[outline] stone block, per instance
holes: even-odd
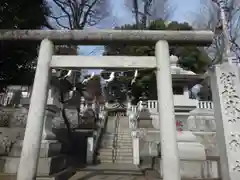
[[[13,144],[14,144],[21,139],[23,139],[24,135],[24,131],[26,131],[22,128],[8,128],[0,127],[0,155],[4,155],[2,156],[8,155],[9,151],[11,148]]]
[[[60,156],[51,157],[47,158],[39,158],[39,162],[38,167],[37,176],[48,176],[59,172],[63,170],[67,167],[67,160],[65,156],[64,155],[60,155]],[[18,157],[0,157],[0,167],[1,171],[0,173],[12,174],[16,174],[17,172],[20,160],[20,158]]]
[[[206,160],[206,158],[205,147],[199,142],[197,138],[192,132],[188,131],[182,131],[181,133],[177,135],[177,143],[179,152],[179,156],[181,160]],[[160,141],[160,132],[154,131],[150,132],[149,130],[144,138],[140,140],[140,152],[141,156],[146,156],[148,155],[153,156],[157,156],[158,153],[156,144],[157,145]]]
[[[219,178],[218,169],[218,163],[215,161],[206,161],[190,160],[192,161],[186,160],[188,161],[181,160],[180,163],[180,172],[181,178],[192,179],[210,179]],[[154,169],[156,169],[162,176],[162,169],[159,172],[159,167],[162,168],[161,165],[158,164],[162,162],[161,161],[160,159],[157,159],[154,164]]]
[[[66,180],[73,176],[76,172],[75,171],[73,168],[68,168],[64,170],[54,174],[50,176],[45,176],[45,177],[43,176],[37,177],[36,180]]]
[[[178,142],[179,156],[181,160],[206,160],[206,156],[204,147],[202,144],[195,142],[197,143],[190,142],[192,143],[184,142]]]
[[[55,140],[42,140],[41,145],[39,157],[42,158],[46,157],[50,157],[55,156],[60,154],[61,148],[61,143]],[[21,153],[23,141],[17,141],[12,147],[11,151],[8,154],[8,156],[15,157],[20,157],[21,155]]]
[[[204,145],[206,153],[206,156],[213,157],[219,157],[219,150],[216,138],[216,132],[194,132],[194,134],[197,138],[200,143]]]
[[[20,127],[24,128],[26,124],[26,120],[28,112],[25,108],[9,108],[5,107],[1,109],[0,114],[0,127]]]
[[[6,137],[6,136],[14,140],[23,140],[24,138],[25,128],[17,127],[8,128],[6,127],[0,127],[0,136]]]

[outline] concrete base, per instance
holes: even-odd
[[[73,176],[76,172],[73,168],[70,168],[66,169],[58,173],[54,174],[50,176],[40,176],[36,177],[36,180],[66,180]],[[4,174],[6,173],[2,174],[0,172],[0,179],[3,180],[16,180],[16,175],[14,174]]]
[[[189,131],[182,131],[179,135],[178,133],[177,139],[179,152],[179,156],[181,160],[206,160],[206,157],[205,148],[203,144],[199,143],[195,135],[193,135],[193,133]]]
[[[181,160],[206,160],[206,158],[205,147],[199,142],[197,138],[192,132],[188,131],[182,131],[181,133],[177,134],[177,143],[179,152],[179,156]],[[160,142],[160,132],[158,131],[148,131],[146,135],[143,139],[140,139],[140,144],[139,148],[140,152],[140,156],[158,156],[158,153],[159,155],[156,143]],[[153,144],[152,145],[148,142],[152,142]]]
[[[49,177],[53,175],[55,177],[54,173],[55,174],[61,173],[67,166],[68,165],[66,156],[60,154],[61,149],[61,145],[58,141],[54,140],[42,140],[41,145],[39,162],[37,176],[42,176]],[[10,151],[7,156],[0,156],[0,173],[9,174],[16,174],[18,170],[19,163],[21,154],[23,141],[19,140],[15,143],[14,143]]]
[[[199,161],[195,160],[189,161],[180,160],[180,173],[182,178],[191,178],[196,179],[215,178],[219,178],[218,169],[218,165],[216,161]],[[162,168],[160,164],[159,166],[160,158],[155,161],[154,169],[158,170],[159,172],[161,174],[162,174]],[[160,172],[159,170],[159,167],[161,168]]]
[[[60,156],[45,158],[40,158],[39,161],[37,176],[48,176],[59,172],[63,170],[67,167],[67,160],[65,156],[62,155]],[[1,172],[0,173],[12,174],[16,174],[18,169],[20,158],[18,157],[0,157],[0,168]]]
[[[36,180],[66,180],[73,176],[76,172],[73,168],[68,168],[62,171],[57,173],[50,176],[44,177],[45,176],[37,177]]]
[[[41,146],[40,153],[39,157],[42,158],[55,156],[60,154],[61,148],[61,143],[55,140],[42,140]],[[13,157],[20,157],[21,155],[22,145],[23,141],[21,140],[15,143],[11,149],[11,150],[8,154],[8,156]]]

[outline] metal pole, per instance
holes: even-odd
[[[29,110],[27,119],[27,123],[25,133],[21,155],[20,162],[18,169],[17,176],[17,180],[35,180],[36,178],[38,163],[42,135],[44,120],[45,107],[47,99],[48,93],[48,88],[50,73],[50,62],[52,58],[53,50],[53,46],[52,42],[45,38],[41,43],[38,60],[33,87],[32,95],[31,97]]]

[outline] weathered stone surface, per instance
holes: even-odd
[[[230,65],[227,61],[225,63],[214,66],[210,73],[211,81],[211,85],[214,103],[214,113],[216,121],[217,131],[216,135],[219,149],[219,153],[221,161],[221,167],[222,179],[231,180],[238,180],[240,176],[240,151],[239,147],[240,141],[240,102],[240,81],[239,66]]]
[[[95,115],[93,110],[91,109],[86,110],[83,115],[83,117],[78,117],[77,110],[73,109],[66,109],[66,115],[70,123],[71,128],[87,129],[91,129],[95,128]],[[57,128],[61,129],[62,128],[66,128],[66,126],[63,119],[62,118],[58,116],[53,119],[53,128]]]
[[[24,128],[5,128],[1,127],[0,130],[0,155],[8,155],[8,154],[11,150],[13,145],[19,140],[22,140],[24,137]]]
[[[183,131],[177,135],[177,142],[179,153],[179,158],[182,160],[206,160],[205,147],[199,142],[197,138],[192,132],[188,131]],[[140,155],[143,156],[157,156],[158,154],[157,148],[160,148],[156,145],[160,143],[160,135],[159,131],[149,133],[148,131],[144,140],[144,138],[140,140]]]
[[[204,145],[206,153],[206,156],[209,157],[214,157],[219,158],[219,149],[217,144],[216,133],[214,132],[209,133],[205,132],[194,132],[194,134],[197,138],[200,143]]]
[[[26,120],[28,112],[25,108],[2,108],[0,112],[0,127],[20,127],[25,128],[26,124]]]
[[[59,30],[3,30],[0,31],[0,40],[25,40],[40,41],[46,38],[58,44],[69,44],[73,45],[74,43],[78,45],[104,45],[114,43],[119,43],[119,44],[128,42],[128,44],[139,45],[154,44],[160,40],[167,40],[170,44],[179,45],[194,44],[203,45],[203,46],[211,44],[214,34],[212,31],[153,31],[123,30],[91,30],[73,30],[69,31]]]
[[[55,140],[42,140],[41,145],[39,157],[42,158],[50,157],[55,156],[60,154],[61,148],[61,143]],[[20,157],[21,155],[22,145],[23,141],[17,141],[12,147],[10,153],[9,151],[8,156],[13,157]]]
[[[62,171],[49,176],[38,176],[37,175],[36,180],[66,180],[73,176],[76,172],[73,168],[68,168]],[[16,180],[16,175],[10,174],[0,174],[0,179],[3,180]]]
[[[62,155],[62,156],[51,157],[47,158],[40,158],[39,161],[37,176],[47,176],[61,171],[65,169],[67,165],[67,161],[66,157]],[[18,169],[20,158],[18,157],[0,157],[0,161],[1,173],[14,174],[16,174]]]
[[[28,109],[24,108],[2,108],[0,111],[0,127],[22,128],[25,128],[28,113]],[[87,127],[89,128],[94,127],[94,119],[95,115],[93,114],[92,110],[87,110],[84,114],[84,118],[83,116],[81,123],[80,121],[80,126]],[[66,109],[66,114],[72,128],[77,128],[79,123],[78,120],[77,110],[73,109]],[[55,118],[53,118],[52,123],[53,128],[66,128],[64,121],[61,117],[59,113],[57,113]]]
[[[200,109],[196,108],[190,112],[190,115],[187,120],[187,129],[193,131],[200,131],[211,132],[215,132],[216,130],[216,124],[214,115],[214,111],[211,109]]]
[[[204,160],[206,161],[191,160],[193,161],[180,160],[180,170],[181,178],[184,179],[198,179],[205,180],[216,179],[220,178],[218,170],[218,162],[216,161]],[[159,172],[159,176],[158,179],[162,179],[160,178],[162,175],[162,169],[160,170],[161,167],[160,162],[161,164],[161,159],[159,158],[149,158],[145,157],[142,162],[141,166],[139,166],[143,169],[153,169]]]
[[[106,164],[101,164],[94,166],[90,166],[85,168],[78,172],[71,178],[68,180],[78,180],[82,179],[95,180],[101,180],[99,179],[106,180],[144,180],[149,179],[145,177],[143,172],[136,166],[132,164],[118,163],[120,164],[104,163]]]

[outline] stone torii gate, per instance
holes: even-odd
[[[92,68],[96,69],[100,68],[127,69],[156,68],[159,118],[160,120],[160,128],[163,177],[164,180],[180,180],[179,158],[176,137],[176,130],[173,101],[172,82],[170,67],[169,45],[192,45],[205,46],[211,44],[214,34],[210,31],[144,31],[102,30],[98,31],[86,30],[74,30],[70,31],[56,30],[0,30],[0,40],[11,41],[15,40],[28,41],[42,41],[40,47],[32,94],[31,99],[21,157],[17,176],[17,180],[31,180],[35,179],[37,170],[39,153],[44,120],[45,105],[48,94],[48,88],[51,68],[67,68],[71,69],[78,68]],[[115,57],[103,57],[99,61],[98,57],[76,56],[53,56],[53,50],[54,44],[97,45],[104,45],[112,43],[116,44],[125,43],[135,45],[156,45],[155,54],[156,58],[149,58],[146,62],[146,58],[140,58],[123,56]]]

